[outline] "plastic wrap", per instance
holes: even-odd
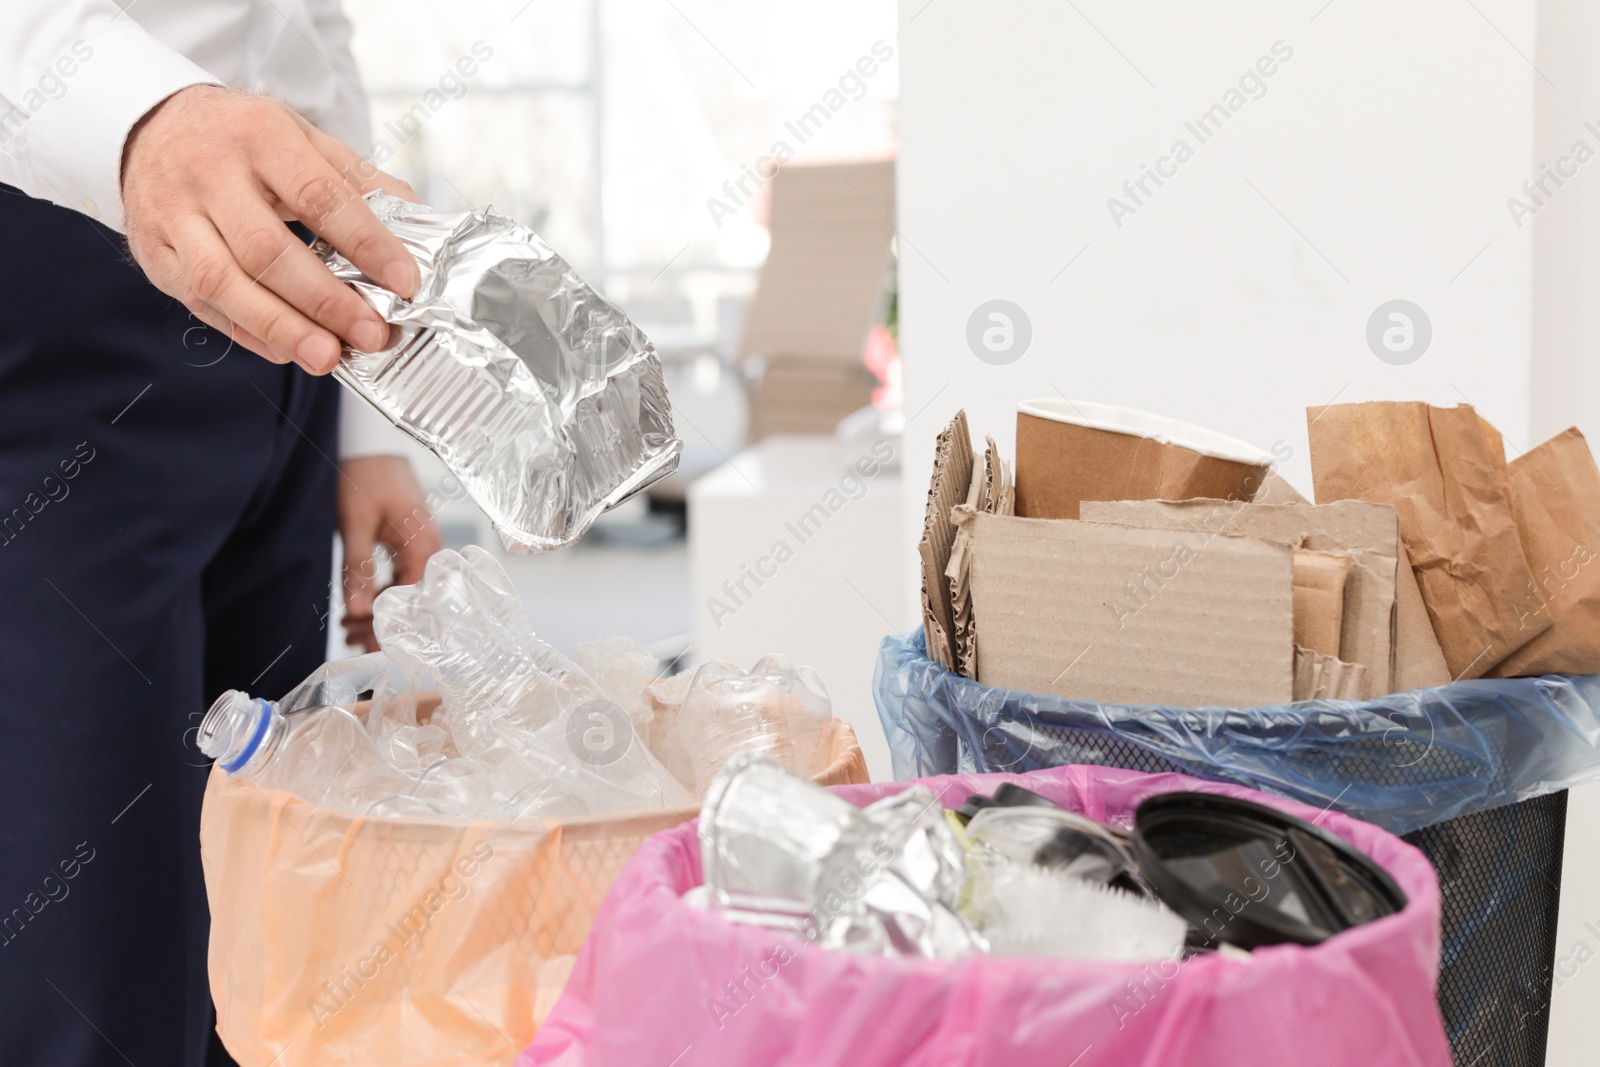
[[[1366,702],[1306,701],[1283,707],[1242,709],[1115,706],[998,689],[948,672],[926,656],[921,633],[883,640],[873,690],[899,778],[936,773],[1031,770],[1070,763],[1102,763],[1148,770],[1177,770],[1341,810],[1401,834],[1444,821],[1600,779],[1600,676],[1553,676],[1531,679],[1479,680],[1397,694]]]
[[[1026,775],[959,776],[845,789],[839,795],[860,806],[923,784],[949,807],[1011,779],[1093,819],[1127,826],[1140,801],[1157,793],[1191,789],[1257,800],[1312,820],[1373,858],[1396,879],[1409,900],[1403,911],[1337,935],[1318,946],[1277,945],[1236,959],[1212,953],[1185,961],[1099,961],[974,955],[961,960],[873,957],[827,951],[772,930],[732,924],[717,913],[693,908],[683,896],[703,881],[696,827],[684,825],[645,841],[618,878],[599,913],[561,1000],[521,1062],[523,1067],[636,1067],[649,1064],[800,1065],[807,1067],[1055,1067],[1121,1064],[1172,1067],[1237,1067],[1241,1064],[1332,1064],[1368,1067],[1448,1067],[1451,1061],[1433,995],[1439,955],[1440,894],[1432,867],[1417,850],[1370,824],[1223,784],[1099,767],[1068,767]]]
[[[561,547],[575,541],[601,513],[675,470],[682,443],[675,436],[661,365],[648,339],[623,314],[592,289],[534,231],[489,209],[444,213],[377,192],[366,197],[376,216],[403,242],[419,263],[422,283],[409,301],[374,283],[327,242],[318,240],[313,249],[391,324],[389,347],[371,354],[347,349],[334,373],[340,381],[440,457],[484,511],[509,549],[520,552]]]

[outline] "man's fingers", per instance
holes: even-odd
[[[344,593],[347,618],[370,618],[374,596],[376,566],[373,556],[374,543],[370,534],[360,529],[350,528],[359,525],[341,523],[344,548]]]
[[[370,352],[384,348],[389,332],[383,319],[350,288],[334,276],[321,261],[259,201],[245,196],[224,196],[212,210],[215,221],[242,268],[255,282],[268,288],[316,322],[360,350]]]
[[[192,315],[224,336],[232,343],[247,349],[275,363],[288,362],[284,358],[275,353],[265,341],[232,323],[225,314],[213,306],[201,304],[189,307]],[[187,335],[185,341],[187,346],[188,340]]]
[[[408,183],[380,169],[338,139],[318,129],[297,114],[297,117],[308,139],[316,150],[361,194],[377,189],[413,203],[419,203],[420,199]]]
[[[317,234],[327,240],[370,278],[403,297],[413,296],[420,279],[417,264],[398,237],[380,223],[351,181],[345,178],[298,132],[295,138],[275,139],[258,147],[255,163],[256,173],[269,192]]]
[[[225,241],[208,219],[191,215],[181,232],[174,235],[174,244],[187,284],[181,299],[192,309],[201,306],[213,307],[237,327],[265,343],[277,362],[294,361],[313,374],[327,373],[337,362],[341,349],[333,334],[319,327],[272,292],[245,274]]]
[[[226,337],[230,343],[243,347],[273,362],[282,363],[288,361],[273,351],[264,341],[233,323],[219,308],[197,301],[186,305],[192,316]],[[183,266],[175,250],[163,243],[159,242],[144,250],[142,258],[147,277],[161,291],[184,302],[186,285],[183,280]],[[188,330],[184,337],[185,347],[191,347]],[[199,341],[192,347],[197,347],[205,342]]]
[[[346,615],[341,622],[345,632],[345,644],[354,647],[358,646],[368,653],[379,650],[379,643],[376,639],[372,616],[357,617]]]
[[[408,530],[400,544],[391,544],[394,554],[394,570],[393,585],[413,585],[421,579],[428,560],[442,547],[442,541],[438,531],[425,507],[419,505],[415,514],[407,519]]]

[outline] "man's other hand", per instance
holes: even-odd
[[[384,544],[393,556],[393,584],[412,584],[420,579],[427,561],[443,544],[409,461],[399,456],[373,456],[342,461],[339,487],[338,524],[344,550],[343,584],[346,613],[342,620],[348,645],[359,645],[369,652],[379,649],[373,630],[372,606],[377,593],[373,546]]]
[[[420,279],[416,262],[399,240],[379,222],[360,195],[375,188],[415,202],[409,185],[380,171],[336,139],[315,128],[289,108],[269,98],[203,84],[178,91],[149,112],[131,132],[124,147],[122,183],[127,235],[132,255],[154,284],[183,303],[196,317],[273,362],[295,362],[314,375],[328,373],[340,358],[339,338],[366,352],[385,347],[388,332],[385,322],[290,232],[283,222],[297,219],[335,246],[363,272],[404,298],[413,296]]]

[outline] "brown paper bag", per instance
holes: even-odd
[[[1511,462],[1508,468],[1512,507],[1533,574],[1532,596],[1539,616],[1551,619],[1551,627],[1505,659],[1492,673],[1498,677],[1528,676],[1549,673],[1600,673],[1600,547],[1600,471],[1582,434],[1573,427]]]
[[[1403,542],[1399,545],[1395,600],[1395,634],[1393,643],[1394,665],[1392,688],[1395,693],[1448,684],[1452,679],[1420,590],[1419,582],[1411,565],[1408,553]]]
[[[1530,593],[1533,579],[1510,505],[1505,461],[1497,434],[1467,405],[1444,409],[1417,402],[1376,402],[1309,409],[1308,414],[1315,495],[1319,503],[1345,499],[1362,499],[1392,504],[1400,513],[1402,534],[1448,668],[1454,678],[1479,678],[1550,625],[1547,613],[1524,622],[1540,606]]]

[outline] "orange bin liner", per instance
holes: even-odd
[[[333,1067],[380,1064],[386,1067],[466,1067],[512,1063],[554,1006],[609,885],[644,838],[696,817],[695,807],[593,817],[496,822],[367,817],[333,811],[212,769],[201,819],[201,848],[211,915],[208,969],[222,1043],[242,1067]],[[865,783],[869,774],[851,726],[835,719],[828,766],[815,780],[826,785]]]

